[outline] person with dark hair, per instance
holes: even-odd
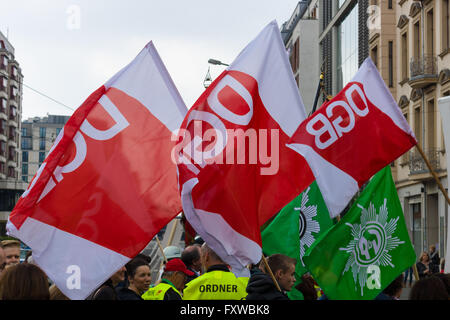
[[[230,270],[227,264],[205,243],[201,246],[201,254],[202,268],[205,272],[200,276],[185,285],[183,300],[242,300],[247,294],[245,290],[245,286]]]
[[[410,293],[409,300],[449,300],[449,295],[447,289],[444,283],[440,278],[434,275],[421,279],[414,284],[412,288]]]
[[[128,278],[129,285],[126,287],[117,288],[116,292],[119,300],[143,300],[141,296],[145,292],[149,289],[151,282],[151,272],[150,267],[146,260],[136,257],[126,264],[126,270]]]
[[[106,281],[97,289],[90,295],[85,300],[118,300],[118,298],[115,289],[118,283],[124,280],[126,268],[123,266],[118,270]]]
[[[37,266],[32,264],[15,264],[6,269],[2,274],[0,281],[0,300],[49,300],[50,296],[48,283],[46,274]]]
[[[187,283],[192,280],[199,276],[201,273],[201,261],[200,257],[201,253],[201,250],[199,245],[190,245],[183,250],[181,257],[181,259],[186,266],[188,270],[192,272],[192,275],[187,276],[186,280],[186,284]]]
[[[438,273],[433,275],[435,276],[441,280],[444,284],[446,288],[447,292],[450,298],[450,274],[448,273]]]
[[[248,294],[245,300],[289,300],[286,291],[290,291],[296,282],[295,273],[296,260],[283,254],[274,254],[268,257],[267,262],[281,290],[278,290],[274,282],[265,267],[261,267],[262,272],[256,272],[251,276],[246,289]]]
[[[431,245],[429,248],[429,253],[431,268],[432,273],[439,273],[440,261],[439,253],[436,249],[436,247],[435,245]]]
[[[388,285],[375,299],[376,300],[399,300],[400,297],[404,286],[403,287],[404,278],[403,274],[401,274]]]
[[[193,272],[188,270],[182,260],[175,258],[168,261],[166,265],[162,274],[160,283],[154,287],[145,292],[141,297],[145,300],[182,300],[182,293],[185,286],[186,278],[188,276],[192,276]]]

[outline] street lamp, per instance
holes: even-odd
[[[204,87],[207,88],[208,88],[211,83],[213,82],[212,78],[210,74],[210,67],[208,67],[208,71],[203,83]],[[214,59],[210,59],[209,58],[208,63],[214,65],[218,65],[229,66],[229,64],[226,64],[218,60]]]
[[[209,63],[215,65],[220,65],[229,66],[229,64],[226,64],[218,60],[213,59],[209,59],[208,62]]]

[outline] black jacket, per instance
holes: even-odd
[[[248,294],[245,300],[289,300],[288,296],[284,292],[280,292],[277,288],[270,276],[261,272],[257,272],[252,274],[249,280],[246,290]]]
[[[118,300],[143,300],[141,297],[132,290],[126,287],[119,287],[121,288],[116,288],[116,292],[117,294]]]

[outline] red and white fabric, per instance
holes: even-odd
[[[330,101],[326,103],[305,121],[301,125],[296,131],[289,142],[289,147],[296,151],[305,157],[314,174],[331,216],[335,217],[342,212],[362,185],[370,179],[374,174],[406,152],[417,143],[414,134],[385,84],[372,60],[368,57],[362,65],[352,80]]]
[[[213,250],[239,274],[248,263],[258,263],[262,255],[260,227],[289,202],[301,193],[313,180],[313,175],[303,158],[285,146],[289,138],[306,117],[305,110],[294,79],[277,23],[273,21],[242,51],[236,59],[207,89],[188,112],[180,131],[180,144],[177,149],[179,180],[184,214],[191,225]],[[246,134],[253,137],[245,141],[237,139],[236,133],[242,138]],[[269,160],[263,155],[274,155]],[[215,134],[208,135],[208,128]]]
[[[31,248],[34,260],[56,284],[65,295],[72,299],[84,299],[122,266],[146,247],[157,232],[182,210],[177,183],[176,165],[171,159],[171,153],[175,143],[171,136],[179,127],[185,116],[187,109],[151,41],[133,61],[92,94],[74,113],[61,131],[47,157],[9,217],[7,228],[9,235],[19,238]]]

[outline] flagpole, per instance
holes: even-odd
[[[266,259],[263,253],[262,258],[263,262],[265,266],[265,268],[269,273],[272,279],[275,284],[276,288],[281,292],[282,291],[278,283],[278,282],[275,277]]]
[[[157,243],[159,247],[163,257],[164,262],[167,263],[167,259],[164,253],[162,246],[158,237],[158,234],[156,237]]]
[[[418,282],[419,278],[417,267],[415,262],[412,267],[413,267],[413,271],[416,282],[417,280]]]
[[[416,147],[424,160],[427,166],[434,178],[439,188],[443,194],[447,202],[449,206],[450,204],[450,200],[448,195],[440,181],[437,175],[434,171],[429,161],[419,144],[416,144]]]

